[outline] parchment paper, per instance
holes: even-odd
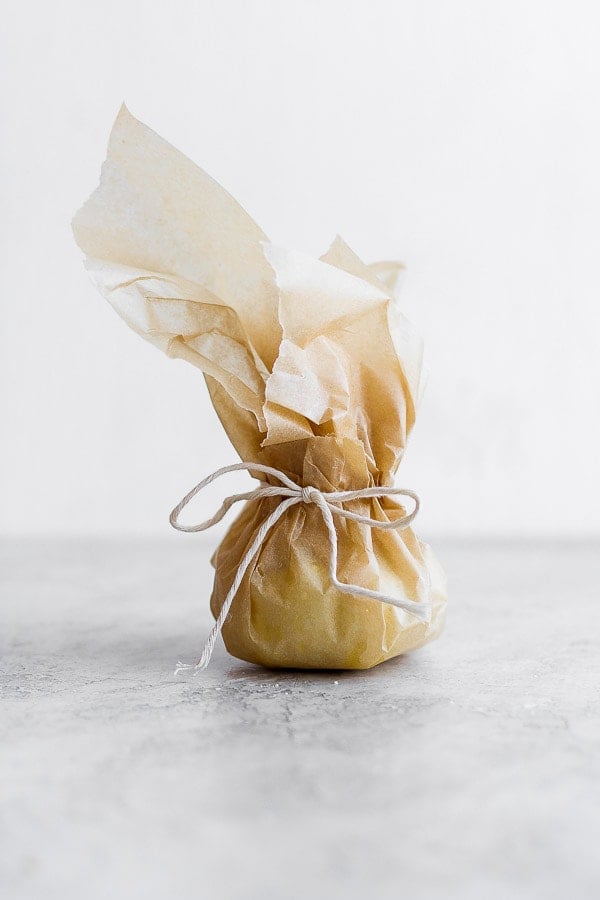
[[[338,236],[320,260],[274,246],[236,201],[211,178],[122,107],[113,128],[99,186],[74,219],[74,233],[95,284],[129,326],[170,356],[189,361],[204,373],[217,414],[241,459],[276,466],[298,482],[328,491],[392,484],[414,422],[422,387],[422,342],[399,308],[395,293],[402,267],[390,261],[366,266]],[[271,532],[244,579],[222,632],[228,650],[238,658],[271,666],[310,668],[367,668],[435,638],[442,628],[446,595],[443,574],[429,547],[410,530],[381,532],[337,517],[340,580],[434,606],[429,625],[390,605],[340,593],[330,583],[327,567],[329,548],[324,524],[317,507],[301,504],[290,509]],[[246,505],[214,554],[215,578],[211,607],[216,617],[240,561],[262,521],[278,501],[272,498]],[[383,521],[403,515],[404,509],[390,498],[354,501],[347,508]]]

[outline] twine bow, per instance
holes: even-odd
[[[407,611],[421,621],[429,622],[431,614],[430,604],[391,596],[356,585],[340,582],[337,575],[338,549],[334,515],[381,530],[402,530],[409,526],[419,511],[420,503],[418,495],[411,490],[385,486],[343,491],[322,491],[310,485],[302,487],[296,484],[282,471],[266,465],[241,462],[218,469],[195,486],[171,512],[169,521],[174,528],[182,532],[191,533],[207,530],[220,521],[234,504],[240,501],[255,501],[270,497],[279,497],[281,501],[260,526],[252,543],[242,560],[213,627],[210,632],[199,661],[194,665],[179,663],[174,674],[191,669],[198,671],[206,668],[212,655],[216,641],[226,619],[234,599],[250,564],[259,551],[268,534],[278,521],[290,508],[301,503],[315,505],[320,511],[327,529],[330,544],[329,575],[332,583],[340,592],[377,600]],[[263,473],[277,479],[281,484],[273,485],[263,482],[254,490],[228,497],[214,516],[202,523],[194,525],[181,525],[178,521],[179,515],[188,503],[203,489],[221,476],[237,470]],[[414,509],[408,515],[389,521],[381,521],[346,510],[341,504],[347,501],[397,495],[407,496],[414,501]]]

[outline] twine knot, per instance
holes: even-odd
[[[205,478],[190,491],[170,513],[170,523],[177,530],[188,533],[204,531],[220,521],[235,502],[243,501],[259,501],[264,498],[278,497],[281,501],[260,525],[248,550],[241,561],[216,621],[210,632],[199,661],[194,665],[179,663],[174,673],[191,669],[199,672],[208,665],[216,642],[238,590],[251,562],[260,550],[269,532],[288,509],[301,503],[316,505],[320,511],[328,533],[330,547],[329,573],[332,584],[343,593],[374,599],[410,612],[420,621],[430,622],[431,606],[429,602],[419,602],[404,598],[397,598],[356,585],[340,582],[337,576],[338,547],[334,515],[381,530],[402,530],[409,526],[419,511],[420,503],[418,495],[410,490],[392,487],[378,486],[345,491],[322,491],[311,485],[299,486],[283,472],[270,466],[243,462],[221,468]],[[246,470],[251,473],[257,472],[272,476],[280,484],[272,485],[262,481],[255,490],[227,497],[214,516],[203,523],[186,526],[179,523],[178,518],[185,506],[205,487],[225,474],[239,470]],[[388,521],[382,521],[358,514],[344,508],[343,504],[348,501],[402,495],[414,500],[414,509],[405,516]]]
[[[318,490],[312,486],[309,485],[301,488],[301,498],[303,503],[308,504],[316,501],[315,497],[321,493]]]

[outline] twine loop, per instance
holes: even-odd
[[[385,486],[378,486],[346,491],[322,491],[311,485],[299,486],[282,471],[267,465],[241,462],[220,468],[197,484],[171,512],[169,520],[173,528],[187,534],[206,530],[219,522],[233,505],[240,501],[258,501],[264,498],[278,497],[280,501],[258,528],[253,542],[242,559],[215,623],[210,632],[199,660],[195,665],[179,663],[174,673],[192,669],[197,672],[206,668],[211,658],[214,647],[238,590],[251,563],[260,550],[268,534],[277,522],[290,508],[301,503],[316,505],[320,511],[328,533],[330,547],[329,574],[332,583],[340,592],[377,600],[407,611],[423,622],[430,622],[431,606],[429,602],[418,602],[403,598],[398,598],[356,585],[340,582],[337,576],[338,546],[334,515],[380,530],[402,530],[408,527],[417,515],[420,507],[420,500],[416,493],[407,489]],[[178,520],[181,512],[198,493],[212,482],[226,474],[240,470],[268,475],[280,483],[274,485],[262,481],[255,490],[227,497],[213,517],[197,525],[181,525]],[[406,515],[389,521],[381,521],[344,509],[343,504],[348,501],[399,495],[413,499],[414,509]]]

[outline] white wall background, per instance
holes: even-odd
[[[600,5],[590,2],[343,0],[181,2],[19,2],[4,3],[1,47],[2,192],[0,462],[2,531],[168,533],[167,511],[202,474],[235,459],[212,412],[200,372],[165,357],[126,328],[89,284],[70,233],[70,218],[96,184],[110,126],[123,98],[132,112],[193,158],[236,196],[275,242],[319,255],[338,231],[365,260],[396,256],[408,264],[405,309],[426,335],[431,373],[425,401],[399,481],[424,495],[421,533],[459,535],[599,535],[598,450],[600,191]],[[197,508],[207,513],[218,492]]]

